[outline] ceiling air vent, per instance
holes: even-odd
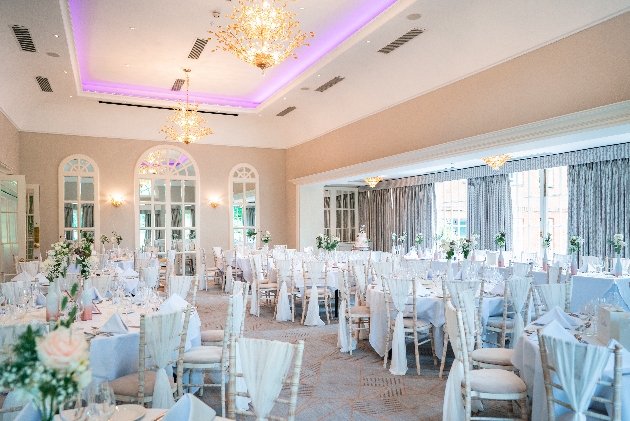
[[[183,79],[176,79],[171,89],[171,91],[181,91],[181,89],[186,80]]]
[[[276,115],[282,117],[295,110],[297,108],[294,106],[292,106],[285,109]]]
[[[425,30],[416,28],[411,30],[405,34],[389,44],[377,51],[386,54],[388,54],[403,45],[416,37],[426,31]]]
[[[207,39],[201,39],[197,38],[188,56],[188,58],[193,59],[199,59],[200,55],[201,55],[208,41]]]
[[[36,52],[36,49],[30,34],[29,30],[25,27],[17,25],[12,25],[11,27],[13,31],[17,41],[19,43],[20,47],[23,51],[32,52]]]
[[[315,90],[319,92],[323,92],[340,82],[346,78],[344,77],[338,76],[330,80],[316,89]]]
[[[43,92],[53,92],[52,88],[48,79],[44,77],[40,76],[37,76],[36,79],[40,87]]]

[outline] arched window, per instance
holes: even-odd
[[[77,241],[80,237],[79,231],[92,231],[97,239],[100,235],[99,188],[99,171],[95,163],[88,157],[81,155],[71,155],[61,162],[59,169],[59,227],[60,235],[71,241]]]
[[[259,189],[258,185],[259,179],[257,171],[250,165],[246,164],[238,164],[231,169],[230,176],[230,186],[229,184],[231,207],[230,230],[232,234],[230,238],[230,247],[246,245],[246,243],[255,248],[258,241],[258,236],[248,238],[247,233],[252,231],[257,233],[259,229],[259,224],[260,216],[258,207],[259,201]]]
[[[196,270],[196,256],[199,245],[198,231],[199,223],[199,179],[197,166],[184,150],[174,146],[165,146],[146,151],[137,163],[135,175],[137,216],[136,221],[136,231],[138,235],[136,242],[137,248],[157,248],[158,254],[165,257],[167,250],[176,250],[176,275],[194,274]]]

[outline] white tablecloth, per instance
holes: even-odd
[[[573,276],[573,289],[571,307],[571,312],[578,312],[581,306],[592,300],[606,296],[610,292],[618,292],[623,300],[620,304],[626,310],[630,310],[630,276],[615,277],[611,275],[602,273],[582,274]]]
[[[536,332],[530,336],[524,331],[516,344],[512,362],[515,367],[519,369],[521,377],[526,384],[528,389],[528,395],[531,399],[532,421],[543,420],[548,420],[548,415],[546,397],[538,340]],[[622,388],[622,421],[630,421],[630,380],[630,374],[624,374],[622,378],[623,385]],[[594,345],[606,346],[595,337],[589,337],[583,334],[583,339]],[[599,396],[611,391],[611,388],[605,389],[601,387],[597,394]],[[541,327],[530,325],[525,329],[533,331]],[[556,411],[556,416],[561,412]]]
[[[332,291],[336,291],[339,287],[338,278],[339,280],[339,271],[336,269],[328,271],[326,280],[327,288],[331,289]],[[294,270],[293,279],[295,286],[301,290],[304,288],[304,279],[303,274],[301,269],[296,269],[298,270]],[[277,278],[277,268],[272,268],[269,272],[268,278],[270,283],[275,283]]]
[[[384,356],[385,352],[390,350],[385,350],[388,330],[387,321],[385,297],[381,289],[372,285],[367,289],[367,301],[370,308],[370,332],[369,339],[370,343],[374,349],[380,356]],[[434,343],[436,355],[441,358],[443,347],[444,336],[442,326],[445,324],[443,299],[433,295],[426,297],[418,297],[416,304],[416,310],[419,318],[426,319],[435,327],[434,332],[435,334]],[[502,315],[503,307],[503,297],[484,297],[482,313],[482,322],[484,327],[489,316]],[[409,297],[407,311],[411,312],[412,297]]]

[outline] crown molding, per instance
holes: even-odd
[[[420,164],[436,160],[450,158],[497,148],[515,146],[546,139],[598,129],[616,126],[630,123],[630,100],[621,102],[561,116],[485,134],[448,142],[442,144],[378,159],[290,180],[293,183],[299,186],[320,183],[324,183],[342,178],[354,177],[368,173],[377,173],[403,166]]]

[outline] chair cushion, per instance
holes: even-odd
[[[370,316],[370,309],[366,306],[353,306],[348,309],[348,313],[351,315],[359,315],[363,317],[366,317]]]
[[[127,396],[138,396],[139,380],[139,373],[133,373],[108,382],[116,395]],[[156,372],[152,371],[145,371],[144,390],[144,396],[152,396],[154,389],[156,376]],[[172,377],[168,377],[172,388],[174,388],[175,384]]]
[[[275,290],[278,288],[278,284],[276,283],[266,283],[260,285],[260,289],[265,290]]]
[[[416,320],[415,325],[418,328],[429,328],[432,326],[431,322],[425,319],[420,319]],[[414,326],[414,322],[413,318],[404,318],[403,321],[403,326],[406,328],[410,328]]]
[[[469,371],[469,378],[472,391],[483,393],[498,394],[510,394],[526,392],[527,388],[525,384],[517,375],[510,371],[495,369],[480,369]],[[462,386],[466,386],[464,380],[462,380]]]
[[[205,331],[201,331],[201,341],[202,343],[209,342],[222,342],[224,337],[224,330],[207,330]]]
[[[318,288],[318,296],[323,297],[324,293],[325,293],[330,296],[332,295],[332,292],[328,289],[324,290],[324,288]],[[310,297],[311,289],[307,289],[305,295],[306,297]]]
[[[216,346],[192,346],[188,351],[184,353],[183,361],[184,363],[199,364],[208,364],[217,363],[221,362],[222,354],[222,347]]]
[[[488,321],[487,322],[487,326],[494,328],[501,329],[503,324],[503,318],[501,317],[489,317]],[[514,325],[513,319],[509,319],[506,319],[506,329],[513,329]]]
[[[478,361],[484,363],[496,365],[507,366],[512,366],[511,360],[514,353],[514,349],[496,348],[481,348],[473,351],[471,355],[473,361]]]

